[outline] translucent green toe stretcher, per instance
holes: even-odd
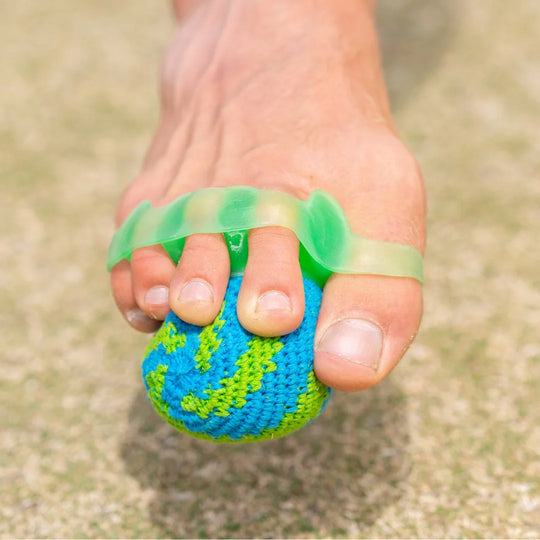
[[[180,258],[186,237],[198,233],[224,233],[231,257],[231,276],[243,274],[247,259],[247,233],[251,229],[269,226],[280,226],[293,230],[300,242],[300,262],[303,273],[322,287],[332,273],[353,274],[367,274],[413,278],[423,283],[422,254],[411,246],[374,240],[357,235],[350,228],[344,212],[337,201],[329,194],[322,190],[313,191],[306,202],[282,192],[242,186],[233,186],[225,188],[205,188],[182,196],[166,206],[153,208],[149,201],[142,202],[115,233],[110,246],[107,264],[109,270],[122,259],[130,259],[133,250],[146,246],[161,244],[176,263]]]

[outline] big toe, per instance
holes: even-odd
[[[339,390],[354,391],[365,389],[378,383],[396,366],[416,335],[422,315],[422,289],[420,283],[412,279],[371,276],[333,275],[325,286],[315,339],[314,369],[318,378],[327,385]]]

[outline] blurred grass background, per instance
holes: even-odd
[[[157,70],[172,24],[167,4],[141,0],[71,2],[20,0],[0,3],[0,306],[1,361],[0,400],[0,534],[4,537],[498,537],[537,538],[540,534],[540,337],[540,99],[540,4],[535,0],[474,2],[463,0],[380,0],[379,15],[386,73],[399,129],[422,165],[428,186],[430,235],[426,261],[425,316],[421,334],[397,370],[380,387],[355,395],[338,394],[319,421],[285,440],[246,446],[219,446],[183,437],[161,422],[145,401],[138,366],[147,338],[130,331],[113,307],[104,266],[116,200],[123,186],[135,175],[158,115]]]

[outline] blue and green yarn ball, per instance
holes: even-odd
[[[236,317],[236,302],[242,277],[232,277],[230,281],[221,311],[213,323],[203,328],[185,323],[171,312],[148,346],[143,363],[143,375],[149,398],[160,415],[175,428],[196,437],[221,442],[252,442],[281,437],[303,426],[320,414],[330,395],[330,389],[315,378],[313,370],[313,340],[321,298],[321,291],[318,285],[310,279],[304,278],[306,310],[302,325],[291,334],[277,338],[263,338],[252,334],[243,329]]]

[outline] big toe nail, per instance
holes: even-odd
[[[316,352],[323,352],[334,355],[344,360],[369,367],[375,371],[377,370],[381,354],[383,341],[382,332],[380,328],[374,324],[362,319],[345,319],[335,323],[328,328],[318,343],[315,349]]]

